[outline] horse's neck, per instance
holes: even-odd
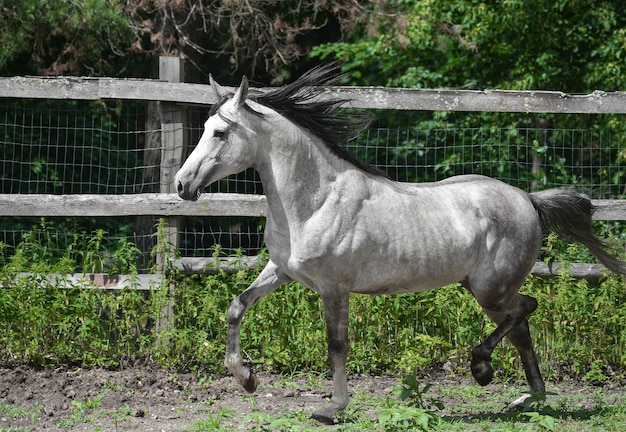
[[[287,218],[290,223],[296,223],[305,221],[322,206],[335,180],[345,168],[347,163],[331,153],[318,138],[307,134],[300,134],[290,139],[284,135],[273,140],[271,147],[265,156],[265,160],[261,161],[257,167],[268,201],[269,211],[273,213],[281,212],[272,216]]]

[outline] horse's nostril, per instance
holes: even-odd
[[[177,192],[180,194],[183,190],[183,186],[181,181],[178,181],[176,185]]]

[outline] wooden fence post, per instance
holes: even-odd
[[[183,152],[185,147],[185,114],[183,106],[170,102],[160,102],[161,126],[161,158],[160,193],[175,193],[173,179],[182,163]],[[169,57],[161,56],[159,60],[159,79],[173,83],[179,83],[184,81],[184,61],[177,57]],[[166,220],[166,240],[170,246],[176,249],[179,247],[179,233],[182,223],[182,216],[169,216]],[[170,284],[168,290],[168,301],[161,318],[157,324],[157,331],[169,328],[173,325],[174,313],[174,285]],[[165,276],[167,269],[167,256],[160,250],[157,257],[158,271]]]

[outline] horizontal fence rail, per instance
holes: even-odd
[[[151,194],[102,195],[95,194],[83,195],[6,194],[0,194],[0,216],[53,216],[72,217],[81,216],[94,217],[151,215],[162,216],[237,216],[264,217],[267,213],[267,201],[264,195],[221,193],[203,194],[196,202],[186,201],[179,198],[177,194],[167,194],[153,193]],[[593,216],[593,220],[616,221],[626,220],[626,200],[605,200],[591,200],[596,209]]]
[[[233,273],[239,270],[252,270],[264,265],[267,261],[257,256],[245,257],[233,258],[221,258],[217,260],[214,258],[185,258],[176,260],[175,267],[181,274],[214,274],[221,270],[229,273]],[[610,273],[608,269],[601,264],[595,264],[577,263],[568,265],[567,270],[572,277],[582,279],[596,280]],[[533,265],[532,273],[536,276],[544,278],[554,278],[559,276],[563,273],[564,267],[561,263],[550,263],[538,262]]]
[[[0,286],[7,287],[18,283],[22,279],[34,280],[36,285],[42,288],[52,285],[58,288],[72,289],[79,288],[85,289],[96,288],[112,291],[116,290],[131,289],[146,291],[161,288],[166,281],[163,274],[148,274],[126,275],[99,273],[54,274],[38,275],[31,273],[19,273],[13,279],[0,281]],[[183,275],[206,274],[217,274],[221,272],[231,274],[241,271],[253,271],[266,264],[267,260],[257,256],[244,256],[240,257],[232,257],[210,258],[202,257],[182,258],[175,260],[173,264],[176,271]],[[568,273],[571,277],[580,279],[597,280],[611,273],[602,264],[590,264],[578,263],[570,265],[567,269]],[[562,274],[564,269],[562,264],[537,262],[533,265],[532,274],[544,278],[553,278],[558,277]]]
[[[34,281],[36,285],[42,288],[52,285],[56,288],[72,289],[77,288],[87,289],[92,288],[98,288],[108,290],[118,290],[129,289],[146,290],[157,289],[164,283],[164,279],[162,275],[145,274],[129,275],[111,275],[103,273],[69,274],[46,274],[45,277],[31,273],[18,273],[13,280],[6,280],[0,281],[0,286],[7,287],[17,283],[22,279],[28,279]]]
[[[535,113],[551,113],[626,114],[626,92],[610,92],[598,91],[584,95],[575,95],[554,91],[471,90],[386,88],[378,87],[337,87],[329,87],[326,94],[330,97],[338,96],[351,100],[350,106],[355,108],[376,109],[442,111],[477,111]],[[103,99],[142,100],[209,105],[216,103],[218,99],[209,85],[184,83],[175,83],[157,80],[67,77],[0,77],[0,97],[93,100]],[[236,89],[224,87],[232,91]]]
[[[150,193],[150,194],[102,195],[95,194],[81,195],[5,194],[0,194],[0,216],[28,216],[81,217],[138,216],[144,215],[167,216],[239,216],[262,217],[266,215],[267,203],[264,195],[225,193],[205,194],[196,202],[184,201],[175,194]]]

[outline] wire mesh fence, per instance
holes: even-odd
[[[375,111],[373,125],[358,138],[346,144],[349,150],[399,181],[410,182],[436,181],[458,174],[482,174],[497,178],[527,191],[562,186],[575,187],[594,198],[619,198],[625,196],[626,148],[623,117],[603,115],[552,115],[539,118],[535,115],[482,113],[397,112]],[[161,185],[159,174],[161,162],[160,124],[154,118],[154,108],[148,102],[0,99],[0,194],[128,194],[159,192]],[[263,246],[263,218],[187,217],[181,235],[181,255],[186,256],[209,256],[215,244],[220,244],[226,254],[242,248],[245,254],[256,254]],[[62,251],[68,244],[62,236],[103,229],[113,238],[126,238],[145,244],[144,253],[148,253],[151,233],[139,225],[154,224],[154,218],[82,218],[52,220],[58,241],[55,247]],[[255,172],[248,170],[212,184],[206,192],[263,194],[262,186]],[[37,219],[0,217],[0,239],[7,257],[33,225],[40,223]],[[186,111],[186,156],[199,140],[208,111],[205,107],[188,107]]]
[[[527,191],[556,187],[574,187],[595,198],[615,199],[623,196],[626,171],[626,141],[622,135],[616,135],[613,123],[618,122],[622,131],[624,119],[595,115],[553,115],[538,119],[535,115],[486,113],[465,115],[461,122],[458,114],[442,120],[440,113],[419,113],[413,112],[393,113],[383,111],[378,113],[379,121],[356,140],[348,144],[348,148],[360,157],[377,166],[397,181],[414,182],[437,181],[458,174],[481,174],[496,178]]]
[[[0,99],[0,106],[0,162],[2,169],[0,180],[1,193],[85,194],[89,193],[104,194],[136,193],[146,186],[143,180],[144,171],[160,167],[146,165],[143,158],[146,138],[146,104],[141,102],[128,103],[80,101],[30,100],[14,100]]]

